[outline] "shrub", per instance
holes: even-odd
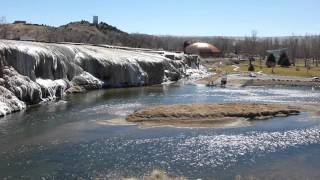
[[[249,71],[255,71],[255,69],[253,65],[251,64],[250,63],[248,70]]]

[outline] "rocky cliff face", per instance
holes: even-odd
[[[38,103],[44,100],[49,100],[62,97],[65,92],[72,87],[79,86],[85,89],[94,89],[108,87],[126,87],[159,84],[165,81],[175,81],[183,77],[188,67],[183,58],[180,60],[172,60],[160,55],[126,50],[115,49],[97,46],[78,44],[60,44],[16,41],[4,40],[0,40],[0,78],[1,82],[0,87],[11,92],[13,96],[27,104],[33,104]],[[6,110],[6,112],[16,111],[17,107],[24,109],[25,105],[20,104],[10,110]],[[1,96],[1,102],[9,102],[7,96]]]

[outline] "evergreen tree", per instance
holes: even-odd
[[[276,64],[276,59],[274,55],[272,54],[270,54],[267,59],[266,64],[267,67],[270,68],[274,67]]]
[[[287,54],[284,52],[280,55],[280,58],[278,62],[278,66],[279,65],[283,67],[289,67],[291,64]]]

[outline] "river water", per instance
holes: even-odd
[[[121,177],[140,177],[155,169],[159,169],[173,175],[186,177],[192,179],[232,179],[236,177],[266,179],[320,179],[320,117],[310,113],[301,113],[300,115],[282,118],[274,118],[266,121],[254,122],[248,126],[221,128],[184,128],[164,127],[142,128],[131,125],[111,125],[106,122],[113,119],[122,118],[134,111],[149,106],[163,104],[217,102],[256,102],[279,103],[320,103],[320,91],[309,88],[272,88],[258,87],[236,88],[211,88],[199,85],[190,85],[180,84],[124,89],[112,89],[102,90],[68,96],[62,101],[45,103],[31,107],[25,111],[13,114],[0,119],[0,179],[77,179],[81,178],[88,179],[102,178],[109,179],[117,179]]]

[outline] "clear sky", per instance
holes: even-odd
[[[6,16],[7,21],[11,22],[15,20],[27,20],[28,22],[58,26],[65,24],[71,21],[87,20],[92,21],[92,15],[98,15],[100,20],[115,26],[124,31],[161,35],[178,35],[217,36],[221,35],[228,36],[240,36],[249,35],[252,30],[257,30],[259,36],[284,36],[293,34],[297,35],[314,34],[320,34],[320,0],[0,0],[0,16]]]

